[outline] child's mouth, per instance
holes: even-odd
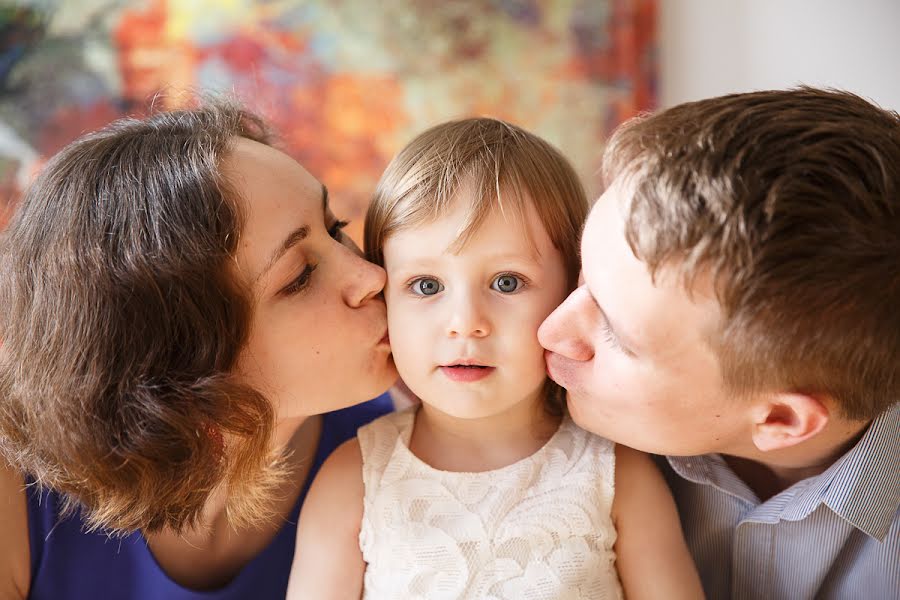
[[[451,380],[459,382],[474,382],[486,378],[494,372],[495,368],[488,366],[473,364],[454,364],[440,367],[440,370]]]

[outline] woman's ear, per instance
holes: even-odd
[[[828,407],[819,399],[813,396],[799,393],[778,393],[767,397],[764,402],[755,408],[752,438],[756,447],[764,452],[788,448],[812,438],[825,428],[829,421],[830,415]]]

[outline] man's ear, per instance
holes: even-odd
[[[770,395],[754,409],[753,442],[758,449],[764,452],[782,449],[801,443],[813,437],[823,430],[829,421],[830,415],[828,407],[819,399],[813,396],[797,393],[779,393]]]

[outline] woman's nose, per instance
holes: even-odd
[[[383,291],[386,281],[386,271],[381,267],[369,262],[350,250],[347,254],[351,257],[344,267],[347,271],[342,275],[348,279],[344,288],[344,302],[351,307],[356,308],[364,305]]]

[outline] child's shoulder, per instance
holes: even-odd
[[[413,406],[386,414],[359,428],[355,439],[362,463],[365,467],[364,471],[380,471],[384,469],[391,458],[397,445],[398,438],[407,446],[411,437],[417,406]]]
[[[573,421],[570,416],[566,415],[563,419],[559,429],[571,438],[573,444],[580,448],[583,453],[592,455],[596,458],[600,457],[604,457],[613,462],[618,454],[616,443],[606,438],[593,433],[583,428]]]
[[[586,452],[590,452],[596,455],[607,457],[617,474],[631,472],[637,473],[637,477],[652,476],[660,471],[651,456],[644,452],[620,444],[582,428],[567,416],[563,421],[563,427],[568,427],[574,435],[581,438]]]
[[[360,427],[357,431],[357,437],[363,440],[386,436],[391,437],[402,436],[406,433],[411,432],[415,419],[415,417],[418,406],[412,406],[400,410],[387,413]]]
[[[331,475],[319,475],[316,477],[340,477],[358,470],[359,466],[362,462],[360,447],[358,438],[354,437],[343,442],[328,456],[319,472]]]
[[[340,444],[329,456],[323,465],[323,469],[334,476],[339,477],[347,473],[358,474],[360,467],[372,461],[373,455],[382,454],[394,445],[398,436],[403,437],[406,430],[411,428],[414,421],[416,406],[397,411],[393,411],[383,414],[360,426],[356,432],[356,436],[349,439]]]

